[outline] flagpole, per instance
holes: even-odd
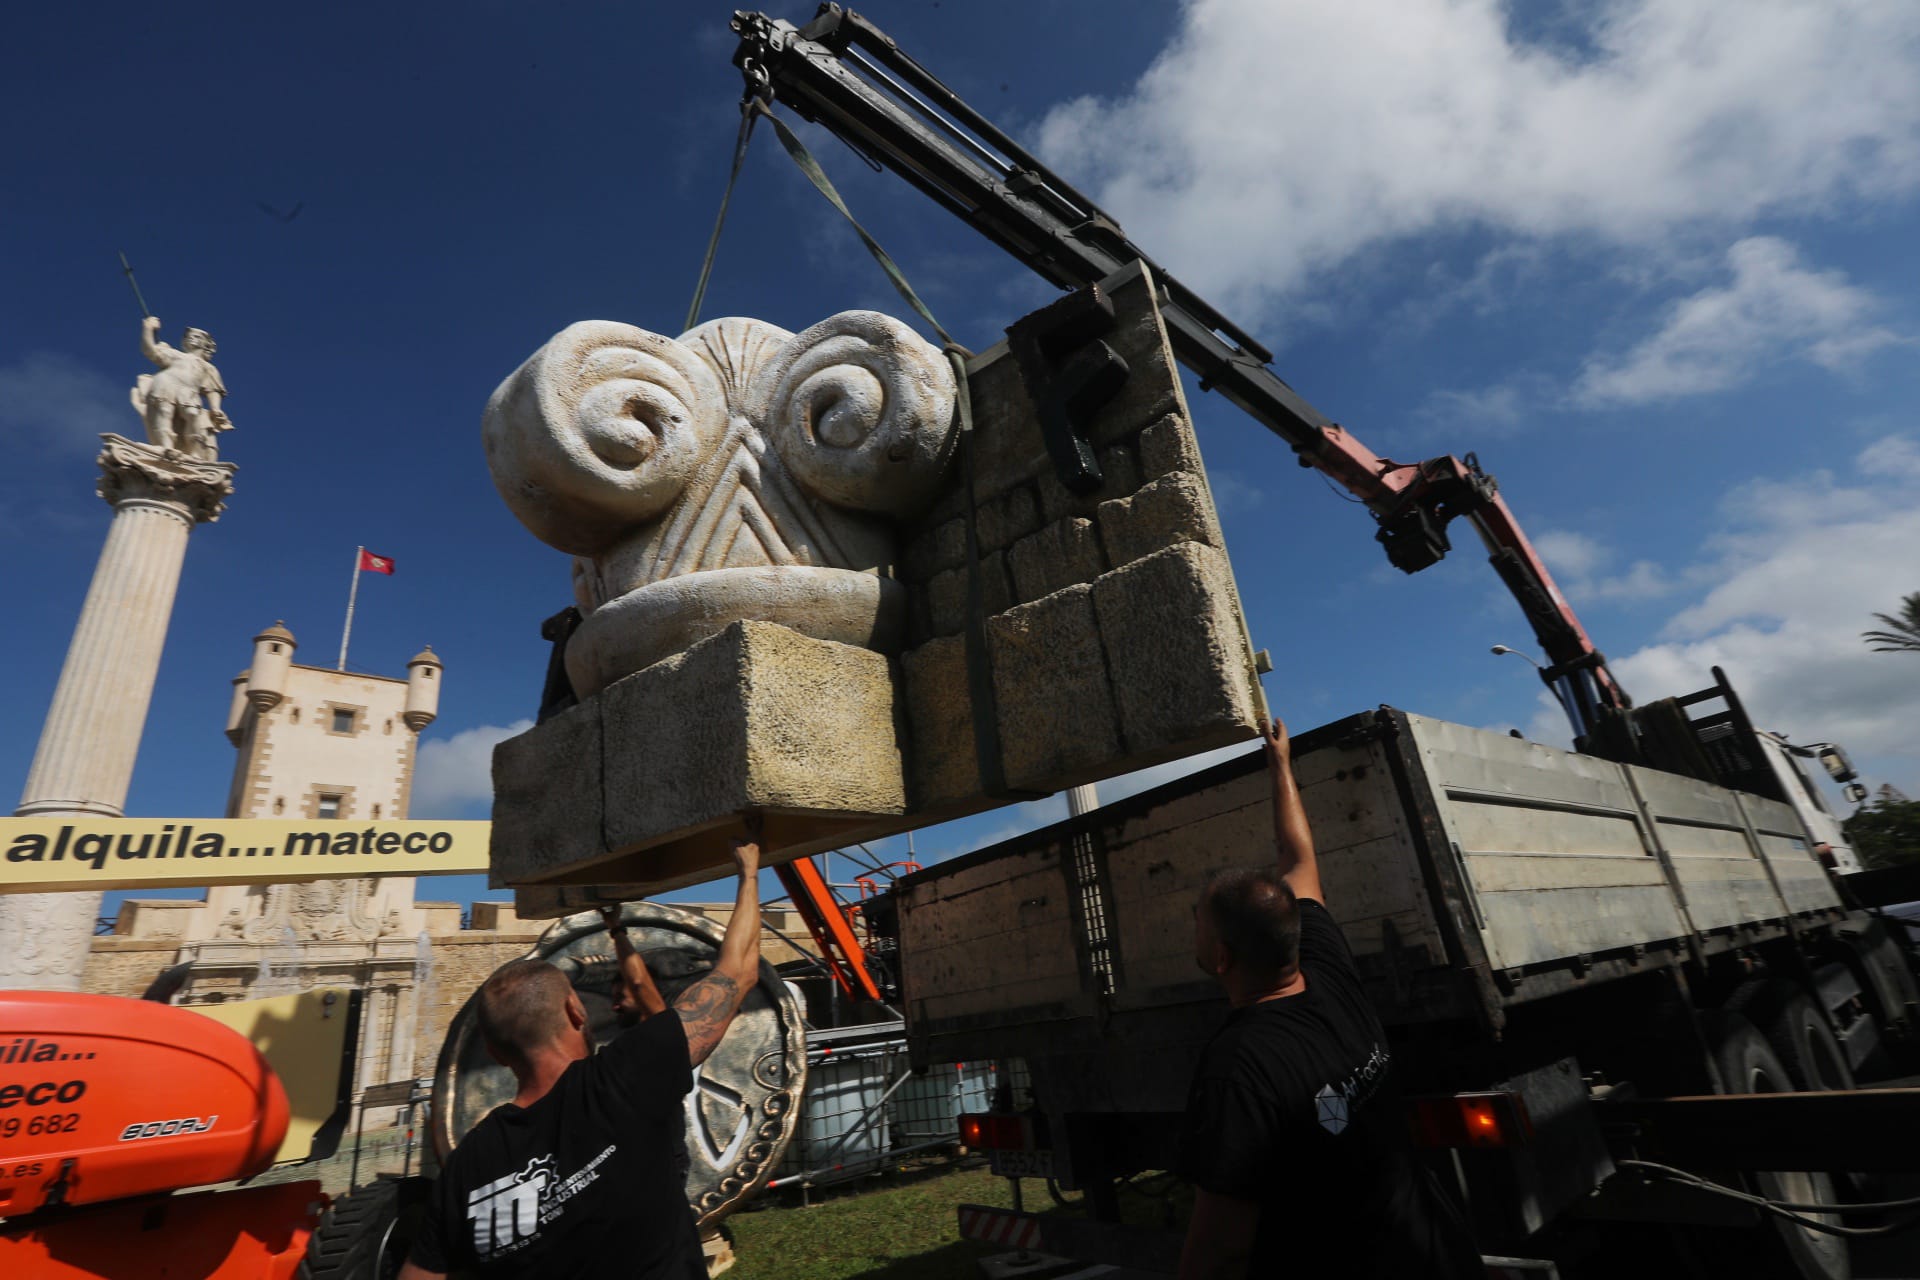
[[[357,597],[357,587],[365,547],[356,547],[354,572],[352,579],[337,670],[344,672],[348,649],[348,645]]]

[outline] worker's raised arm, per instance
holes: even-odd
[[[695,1066],[705,1061],[720,1041],[747,994],[758,980],[760,919],[757,878],[761,850],[756,840],[735,840],[732,853],[740,876],[735,903],[713,970],[681,992],[672,1005],[685,1024],[690,1059]]]
[[[1312,835],[1291,761],[1290,741],[1285,724],[1276,717],[1266,726],[1263,734],[1273,793],[1275,835],[1280,873],[1297,898],[1324,901]]]
[[[603,920],[613,941],[619,974],[615,1005],[616,1014],[629,1012],[639,1020],[644,1020],[664,1011],[668,1007],[645,963],[633,946],[621,918],[622,909],[619,905],[601,908]]]

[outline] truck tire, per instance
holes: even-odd
[[[1783,986],[1775,999],[1771,1000],[1758,1024],[1770,1047],[1774,1050],[1798,1091],[1835,1091],[1855,1089],[1856,1082],[1844,1048],[1810,997],[1794,988]]]
[[[1846,1239],[1819,1232],[1768,1214],[1756,1228],[1735,1232],[1711,1232],[1718,1273],[1748,1277],[1804,1277],[1808,1280],[1848,1280],[1852,1273]],[[1797,1092],[1795,1078],[1761,1032],[1744,1015],[1721,1013],[1708,1022],[1709,1041],[1727,1093]],[[1765,1171],[1747,1175],[1748,1190],[1772,1200],[1800,1203],[1836,1203],[1837,1197],[1832,1177],[1825,1172]],[[1827,1216],[1823,1220],[1838,1224],[1838,1218]]]
[[[335,1199],[310,1238],[307,1253],[296,1274],[296,1280],[388,1280],[397,1275],[404,1260],[404,1239],[396,1239],[401,1214],[398,1183],[382,1180]]]

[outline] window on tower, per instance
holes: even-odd
[[[355,725],[355,714],[352,710],[335,708],[332,713],[332,733],[349,734],[354,733]]]
[[[337,794],[322,794],[318,796],[316,817],[323,819],[338,819],[341,815],[341,807],[342,797]]]

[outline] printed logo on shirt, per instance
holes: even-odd
[[[1366,1062],[1338,1084],[1328,1083],[1315,1094],[1316,1117],[1320,1125],[1331,1134],[1338,1135],[1349,1125],[1353,1110],[1365,1104],[1377,1089],[1390,1062],[1390,1056],[1377,1044]]]
[[[617,1144],[611,1144],[566,1180],[557,1180],[551,1155],[536,1157],[522,1170],[482,1186],[469,1194],[467,1214],[472,1225],[475,1251],[484,1262],[521,1250],[539,1238],[541,1229],[561,1214],[568,1201],[599,1179],[599,1167],[614,1154]]]
[[[484,1185],[470,1193],[467,1212],[473,1231],[474,1247],[481,1259],[488,1260],[515,1250],[537,1238],[541,1198],[552,1178],[552,1156],[536,1157],[522,1170]]]

